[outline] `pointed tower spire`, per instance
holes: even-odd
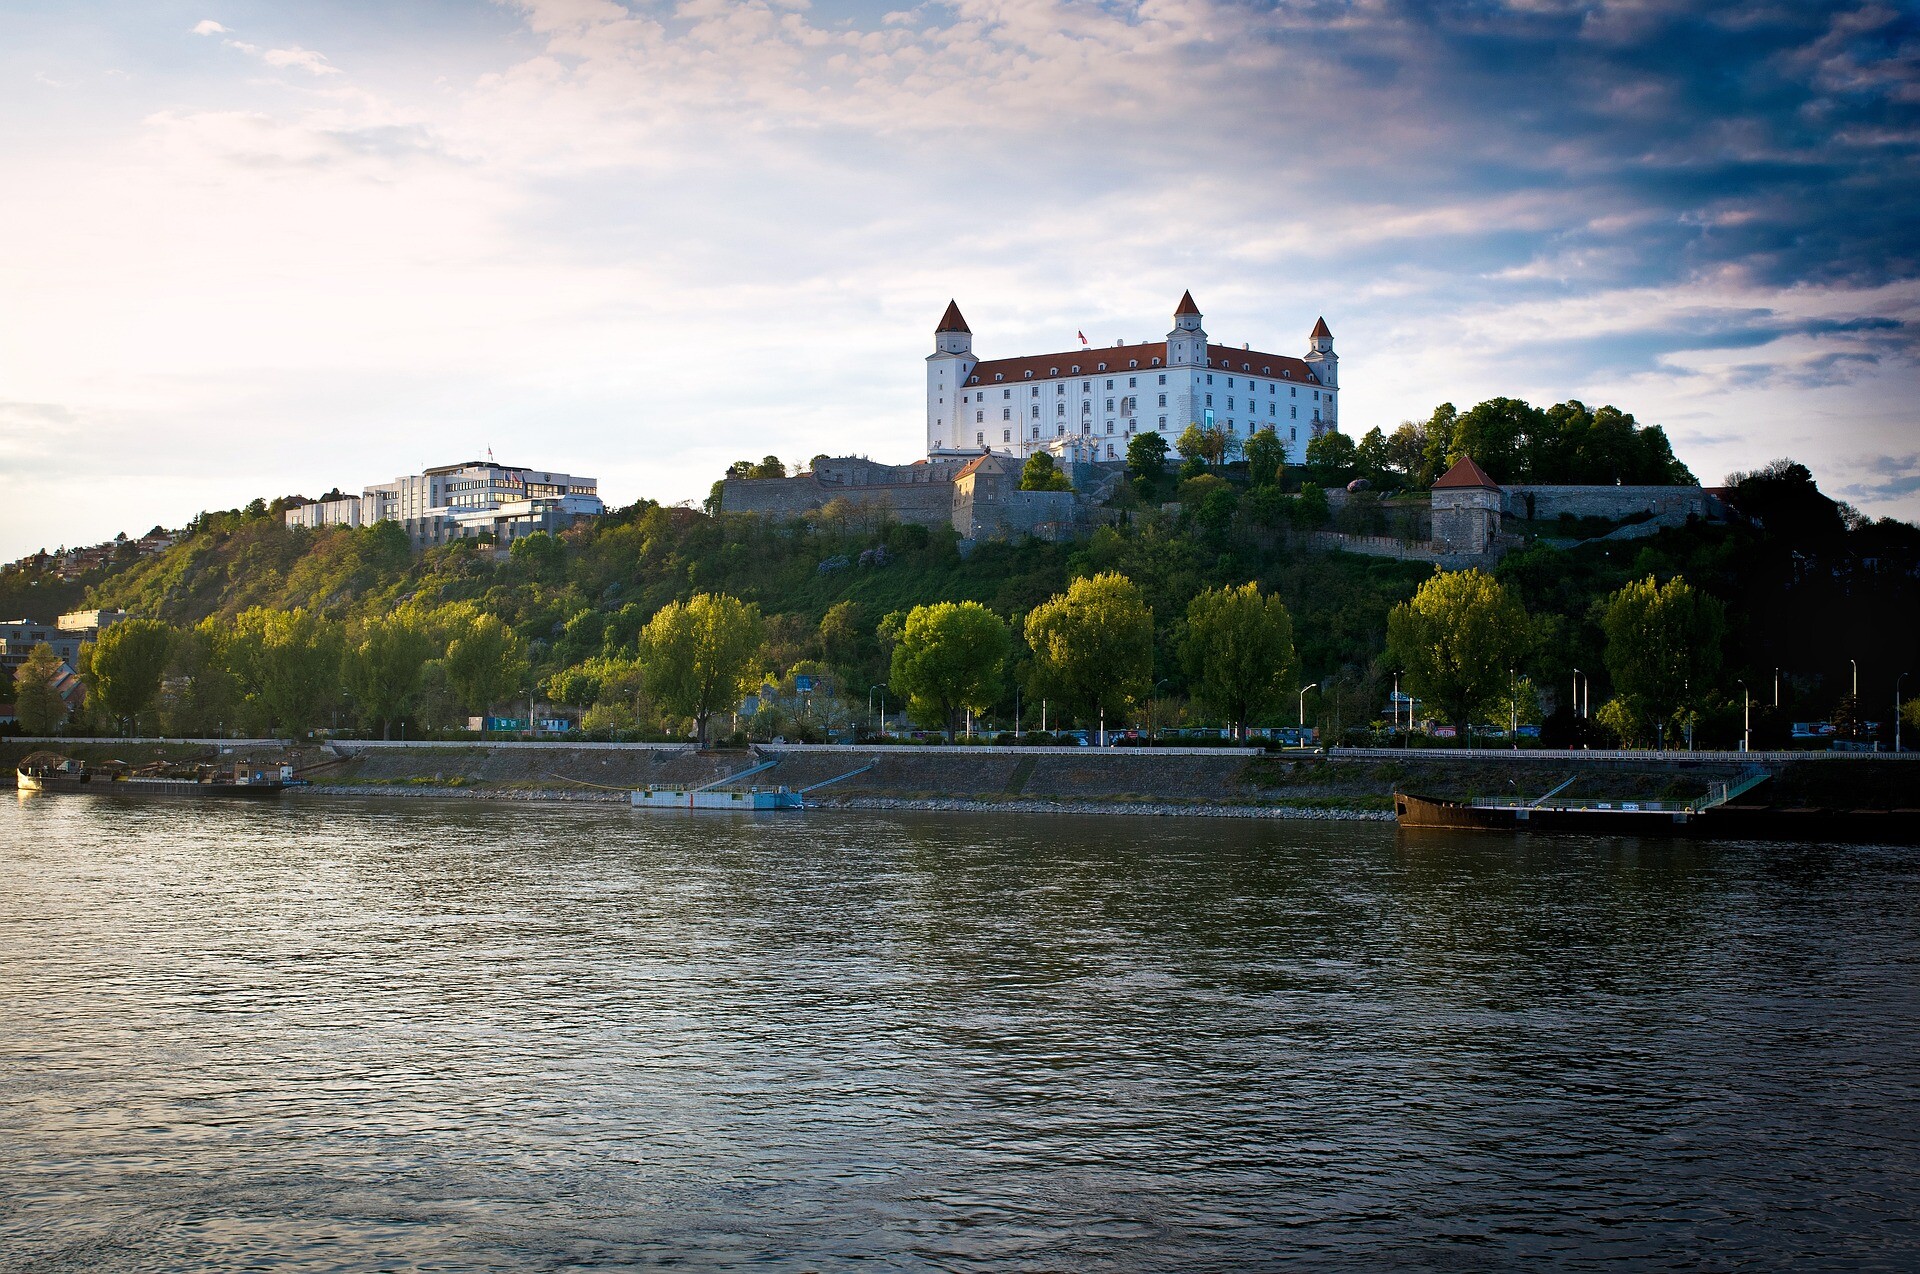
[[[1176,318],[1187,315],[1197,316],[1201,313],[1189,290],[1185,290],[1183,295],[1174,313]]]
[[[951,300],[936,329],[936,334],[954,332],[971,334],[970,330],[957,306],[957,300]]]
[[[1332,334],[1324,318],[1320,317],[1310,335],[1310,340],[1332,339]]]

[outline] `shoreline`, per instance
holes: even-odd
[[[1391,822],[1395,819],[1390,811],[1349,810],[1292,805],[1185,804],[1161,801],[1093,801],[1081,802],[1018,798],[999,801],[957,797],[901,797],[859,796],[820,799],[808,804],[809,810],[963,813],[1035,813],[1121,815],[1135,816]],[[628,805],[626,793],[561,789],[494,789],[417,785],[339,784],[289,789],[296,800],[328,795],[377,798],[498,800],[561,804]]]

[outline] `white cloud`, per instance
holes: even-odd
[[[0,205],[0,401],[65,404],[90,460],[0,505],[0,559],[38,542],[134,531],[263,495],[355,485],[492,446],[505,457],[599,476],[610,500],[698,498],[730,459],[847,450],[905,460],[919,445],[921,361],[946,298],[957,295],[986,354],[1159,336],[1183,287],[1193,287],[1217,340],[1296,350],[1320,313],[1341,338],[1346,425],[1356,431],[1496,394],[1609,401],[1670,427],[1678,451],[1706,477],[1779,455],[1894,455],[1920,393],[1911,364],[1851,319],[1880,314],[1920,323],[1920,297],[1898,286],[1773,288],[1711,267],[1648,282],[1640,246],[1678,221],[1575,148],[1525,154],[1490,116],[1465,129],[1421,93],[1427,49],[1409,41],[1393,74],[1360,73],[1327,50],[1372,11],[1357,5],[1344,17],[1210,0],[1095,5],[1054,0],[960,0],[854,25],[772,0],[626,7],[603,0],[518,0],[527,28],[477,73],[429,40],[378,70],[343,71],[304,46],[225,41],[266,65],[314,77],[241,77],[220,96],[164,84],[115,137],[10,158],[10,175],[42,196]],[[1751,233],[1746,205],[1701,203],[1690,234]],[[1741,345],[1686,340],[1757,312],[1781,332]],[[1659,94],[1625,76],[1614,116],[1639,115]],[[1534,181],[1474,182],[1480,164],[1538,166]],[[1920,510],[1920,497],[1890,494],[1877,511]],[[313,23],[291,34],[328,45],[331,32]]]
[[[216,21],[210,19],[201,21],[192,28],[192,33],[201,36],[228,33],[230,29]]]
[[[340,73],[340,68],[331,65],[323,54],[296,46],[286,49],[268,49],[260,56],[269,65],[278,68],[297,68],[315,75],[330,75]]]

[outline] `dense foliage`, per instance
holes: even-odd
[[[639,503],[559,536],[529,536],[504,553],[473,540],[411,553],[399,526],[289,530],[270,502],[197,517],[172,548],[91,576],[83,594],[20,569],[1,582],[13,597],[58,599],[45,617],[84,602],[163,621],[173,629],[162,691],[140,711],[173,732],[350,724],[375,734],[459,726],[469,716],[537,698],[579,709],[590,729],[647,735],[686,730],[696,714],[649,661],[646,631],[668,606],[711,594],[755,609],[759,631],[750,658],[695,699],[710,716],[735,689],[818,669],[841,699],[861,705],[889,688],[895,644],[913,608],[973,601],[1015,633],[1039,638],[1094,576],[1118,577],[1128,638],[1084,677],[1032,639],[1014,642],[993,694],[967,692],[976,714],[1011,723],[1017,695],[1051,699],[1050,720],[1091,725],[1103,706],[1165,723],[1228,723],[1280,712],[1270,683],[1242,708],[1193,640],[1196,598],[1248,585],[1291,620],[1292,684],[1315,683],[1307,713],[1328,729],[1360,728],[1382,717],[1395,674],[1418,679],[1413,649],[1387,655],[1388,617],[1434,574],[1424,565],[1317,550],[1309,533],[1323,527],[1390,536],[1413,505],[1362,492],[1334,510],[1324,489],[1372,471],[1385,487],[1426,482],[1464,445],[1502,478],[1678,478],[1663,437],[1614,410],[1496,400],[1348,447],[1321,442],[1303,466],[1284,465],[1276,440],[1257,435],[1228,463],[1201,437],[1176,466],[1159,435],[1137,437],[1107,525],[1078,541],[960,544],[951,529],[907,526],[842,503],[790,522]],[[1499,676],[1450,707],[1502,724],[1539,715],[1544,692],[1550,738],[1612,738],[1564,708],[1578,671],[1595,704],[1638,702],[1632,721],[1697,723],[1704,740],[1736,738],[1744,692],[1754,696],[1755,746],[1785,738],[1786,722],[1838,716],[1857,659],[1862,688],[1848,721],[1890,721],[1897,673],[1912,668],[1907,691],[1920,690],[1920,531],[1899,522],[1869,522],[1820,494],[1803,466],[1782,462],[1730,479],[1730,499],[1751,520],[1563,548],[1541,542],[1510,553],[1489,574],[1527,619],[1526,653],[1498,652]],[[1719,606],[1721,667],[1682,674],[1681,704],[1662,683],[1644,692],[1609,675],[1608,604],[1634,580],[1675,581]],[[737,469],[772,476],[772,457]],[[1781,707],[1772,708],[1774,668],[1781,669]]]

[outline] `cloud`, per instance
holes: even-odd
[[[208,19],[201,21],[194,26],[191,33],[201,36],[227,33],[231,30],[215,20]]]
[[[323,54],[295,46],[287,49],[269,49],[260,55],[268,65],[278,68],[298,68],[316,76],[339,74],[341,69],[331,65]]]
[[[270,40],[195,27],[288,76],[241,76],[218,92],[163,78],[98,151],[9,161],[46,199],[0,204],[0,264],[0,286],[35,323],[6,328],[0,398],[74,403],[94,420],[129,420],[123,450],[137,459],[145,438],[270,437],[277,445],[218,455],[193,486],[143,489],[143,525],[245,496],[367,480],[502,440],[554,467],[598,474],[613,499],[697,497],[736,454],[915,453],[922,358],[939,308],[958,295],[984,353],[1012,353],[1163,332],[1182,288],[1193,287],[1217,340],[1290,350],[1322,312],[1341,338],[1346,424],[1355,431],[1498,394],[1615,403],[1667,428],[1697,472],[1724,472],[1784,452],[1873,489],[1881,511],[1920,513],[1920,496],[1851,468],[1848,457],[1904,455],[1920,396],[1920,16],[1876,0],[1503,0],[1437,5],[1421,0],[962,0],[908,7],[699,0],[499,0],[480,39],[444,15],[347,73],[307,46],[340,47],[323,9]],[[26,515],[0,508],[0,541]]]

